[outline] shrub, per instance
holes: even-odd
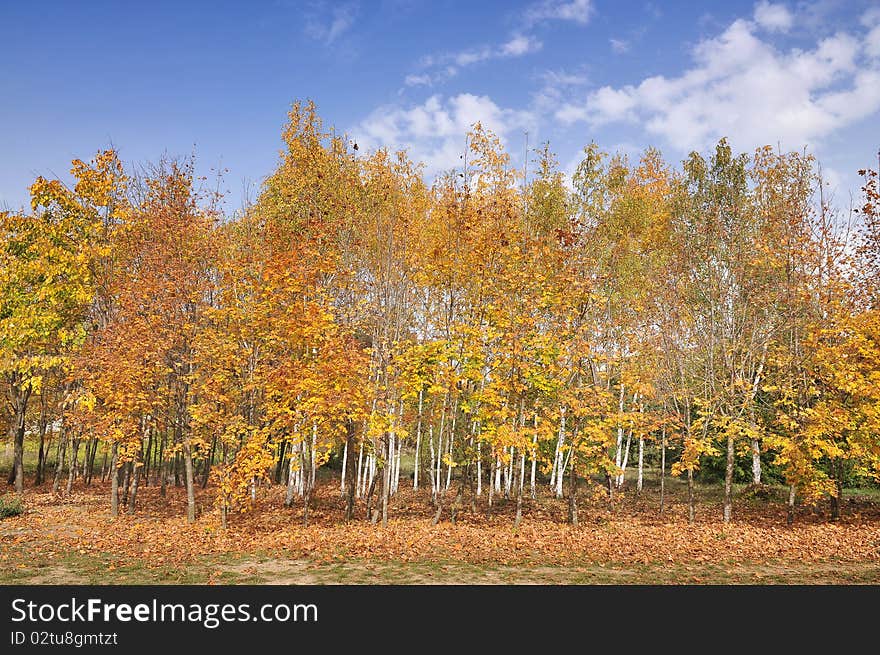
[[[5,496],[7,497],[0,497],[0,519],[3,519],[12,516],[20,515],[24,510],[23,505],[20,499],[16,497]]]

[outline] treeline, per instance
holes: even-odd
[[[548,145],[531,153],[526,169],[515,170],[496,137],[476,123],[458,168],[426,185],[419,167],[401,153],[359,154],[349,141],[324,130],[312,104],[295,104],[283,133],[283,155],[254,203],[228,218],[188,162],[169,162],[127,173],[112,150],[73,164],[74,187],[40,177],[31,185],[32,211],[0,213],[0,359],[15,461],[9,482],[22,492],[24,436],[40,440],[35,485],[53,476],[56,491],[99,470],[110,482],[111,512],[135,511],[139,484],[185,484],[190,522],[196,518],[195,487],[214,481],[221,514],[248,508],[267,483],[287,484],[286,505],[301,501],[306,517],[318,467],[339,460],[348,519],[361,502],[372,521],[387,521],[390,500],[402,484],[429,489],[440,514],[445,498],[516,498],[519,522],[524,498],[547,483],[558,498],[568,497],[570,521],[577,522],[577,484],[600,479],[612,496],[622,487],[626,468],[637,466],[639,490],[646,447],[658,451],[663,468],[692,482],[703,461],[724,458],[724,519],[730,521],[735,458],[750,454],[754,482],[771,463],[790,489],[789,505],[829,498],[837,512],[844,479],[876,479],[880,470],[880,212],[876,172],[864,171],[863,206],[846,216],[828,205],[813,157],[761,148],[752,155],[736,155],[724,139],[709,156],[693,153],[676,169],[649,148],[636,163],[589,146],[568,185]],[[415,453],[413,476],[401,479],[401,453]]]

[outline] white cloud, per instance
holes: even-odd
[[[406,77],[404,82],[408,87],[420,84],[431,85],[445,81],[457,75],[458,70],[484,61],[519,57],[539,51],[543,45],[541,41],[529,35],[515,34],[508,41],[496,46],[485,45],[457,52],[432,55],[428,55],[421,58],[420,65],[430,71],[420,74],[411,74]]]
[[[535,52],[541,49],[542,43],[533,37],[521,35],[516,35],[507,42],[502,45],[498,51],[499,56],[504,57],[516,57]]]
[[[584,121],[594,126],[621,121],[640,122],[650,134],[659,136],[679,150],[704,149],[723,136],[728,136],[739,150],[780,142],[786,148],[798,149],[806,145],[813,145],[833,132],[880,110],[880,61],[864,62],[860,57],[861,52],[873,48],[870,35],[861,37],[841,32],[817,42],[812,49],[781,51],[756,35],[757,23],[738,19],[718,36],[699,43],[692,52],[693,65],[678,76],[653,76],[635,84],[615,88],[607,86],[591,92],[584,101],[559,107],[555,116],[562,122]]]
[[[404,81],[406,86],[410,86],[431,85],[432,81],[430,76],[426,74],[422,75],[407,75]]]
[[[547,70],[540,76],[544,85],[532,95],[533,107],[536,112],[543,115],[553,115],[564,102],[564,98],[570,95],[573,88],[584,86],[589,82],[588,77],[583,71],[577,72],[571,72],[563,70]],[[582,117],[570,119],[566,124],[586,118]]]
[[[618,54],[622,54],[628,52],[630,49],[630,44],[628,41],[614,38],[610,38],[610,43],[613,51]]]
[[[569,21],[584,25],[589,21],[593,10],[591,0],[571,0],[567,1],[553,0],[544,0],[526,9],[524,17],[528,25],[549,20],[556,20]]]
[[[314,13],[308,17],[306,24],[306,33],[314,39],[330,45],[352,27],[360,6],[356,3],[346,3],[334,6],[328,17],[324,11]]]
[[[430,176],[459,166],[465,143],[465,135],[476,121],[496,133],[503,142],[506,137],[525,129],[534,130],[535,118],[530,112],[502,108],[488,97],[464,93],[444,99],[441,95],[433,95],[420,105],[405,107],[395,105],[379,107],[349,132],[354,139],[368,150],[386,147],[390,150],[406,149],[413,160],[425,163],[425,173]]]
[[[773,32],[775,31],[786,32],[792,27],[794,21],[792,15],[785,5],[779,4],[773,4],[765,0],[763,0],[756,5],[754,13],[754,21],[761,27],[768,31]]]
[[[876,58],[880,58],[880,7],[874,7],[865,12],[861,19],[861,23],[871,29],[865,38],[865,50],[869,57]]]

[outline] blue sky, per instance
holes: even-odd
[[[457,164],[468,126],[479,119],[499,134],[520,165],[526,130],[532,145],[549,140],[564,169],[572,171],[582,147],[592,139],[605,149],[635,155],[649,145],[676,163],[692,149],[707,151],[720,136],[728,136],[740,152],[768,143],[786,150],[806,148],[818,157],[843,209],[858,187],[857,168],[876,165],[880,136],[880,7],[866,0],[676,2],[580,0],[536,0],[529,2],[469,2],[406,0],[315,2],[20,2],[5,0],[0,6],[4,37],[0,45],[0,207],[16,208],[27,203],[27,186],[37,174],[65,177],[72,157],[86,158],[112,143],[130,163],[195,152],[200,173],[223,168],[230,212],[239,205],[244,180],[256,185],[277,163],[281,129],[292,101],[313,98],[326,125],[348,133],[365,149],[383,146],[409,149],[430,176]]]

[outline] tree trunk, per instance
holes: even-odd
[[[564,464],[563,449],[566,433],[566,424],[565,407],[561,408],[559,434],[557,444],[557,452],[556,459],[554,463],[555,472],[555,476],[552,481],[555,485],[555,494],[557,498],[562,498],[563,494],[563,486]]]
[[[166,491],[168,474],[166,469],[167,465],[164,456],[164,451],[166,435],[163,431],[163,434],[160,443],[158,454],[158,462],[156,467],[160,480],[160,494],[164,499],[166,496]]]
[[[694,494],[693,471],[690,467],[688,470],[688,485],[687,489],[688,507],[688,522],[692,525],[695,519]]]
[[[831,512],[833,520],[838,520],[841,516],[843,483],[843,465],[840,458],[833,463],[835,493],[831,497]]]
[[[520,471],[519,480],[517,485],[516,506],[516,513],[514,527],[518,528],[522,519],[522,506],[524,482],[525,466],[525,453],[524,451],[520,453]]]
[[[346,507],[345,518],[346,522],[353,520],[354,516],[355,491],[356,481],[353,470],[354,466],[354,457],[349,457],[346,461],[347,470]],[[353,453],[355,434],[354,421],[348,420],[346,427],[346,451]]]
[[[288,463],[288,479],[284,503],[284,507],[289,508],[293,506],[296,489],[296,472],[298,461],[295,453],[291,452]]]
[[[381,513],[382,527],[387,526],[388,512],[388,504],[390,493],[391,471],[393,460],[393,439],[392,435],[388,435],[386,447],[384,448],[385,461],[382,467]]]
[[[734,439],[733,435],[729,435],[727,439],[726,464],[725,475],[724,495],[723,522],[730,523],[732,516],[732,496],[735,455],[734,446]]]
[[[666,428],[664,424],[662,429],[661,442],[661,469],[660,492],[660,515],[662,516],[664,512],[665,490],[665,473],[666,451]]]
[[[53,484],[53,493],[58,493],[60,486],[60,481],[63,470],[63,465],[66,454],[67,437],[63,421],[59,433],[59,438],[58,451],[56,459],[56,469]]]
[[[142,468],[139,464],[142,458],[142,453],[139,452],[136,460],[132,462],[131,483],[131,487],[128,499],[128,513],[133,515],[136,505],[136,497],[139,485],[139,481],[141,476]]]
[[[536,471],[537,449],[537,433],[533,437],[533,443],[531,455],[530,486],[530,496],[533,500],[537,498],[536,483]],[[535,426],[537,429],[537,414],[535,417]]]
[[[348,461],[349,457],[349,444],[347,439],[344,446],[341,470],[340,493],[344,496],[346,488],[347,466]]]
[[[154,439],[154,430],[150,428],[148,435],[148,439],[146,451],[144,459],[144,463],[143,480],[144,486],[149,486],[149,477],[151,460],[153,455]]]
[[[185,479],[187,499],[187,519],[189,523],[194,523],[196,516],[196,510],[194,490],[193,461],[191,446],[188,439],[184,441],[183,450],[185,473]]]
[[[789,493],[787,507],[787,525],[792,525],[794,520],[795,499],[796,495],[796,486],[792,484],[789,488]]]
[[[110,464],[111,472],[110,476],[111,480],[111,514],[114,518],[118,516],[119,497],[118,492],[119,491],[117,462],[118,452],[118,445],[114,440],[111,450],[111,462]]]
[[[416,431],[416,442],[414,464],[413,485],[413,489],[418,491],[419,481],[420,447],[421,443],[422,418],[423,408],[423,390],[421,387],[419,391],[418,413]]]
[[[98,439],[93,437],[87,445],[87,462],[85,472],[85,483],[88,487],[91,483],[94,467],[94,462],[98,445]]]
[[[620,471],[617,481],[617,488],[622,489],[625,482],[625,475],[628,464],[629,457],[631,446],[632,429],[627,431],[627,435],[623,457],[621,464]]]
[[[639,438],[638,459],[637,491],[637,495],[641,493],[643,486],[643,460],[644,442],[644,438],[641,434]]]
[[[14,458],[13,469],[10,482],[14,482],[16,493],[21,494],[23,491],[24,477],[23,460],[24,442],[26,427],[26,415],[28,400],[30,396],[30,390],[22,390],[17,384],[13,384],[10,392],[12,396],[13,414],[12,436],[14,440]]]
[[[121,504],[124,509],[127,505],[128,497],[130,485],[132,469],[132,462],[128,461],[123,465],[124,473],[122,488],[122,493]]]
[[[757,485],[761,483],[762,472],[760,450],[760,443],[758,439],[754,438],[751,443],[752,465],[753,483]]]
[[[217,439],[216,434],[212,439],[212,443],[209,454],[204,463],[204,468],[201,486],[203,489],[207,488],[210,474],[210,471],[216,450]],[[286,441],[282,446],[279,461],[279,470],[283,465],[283,459],[285,451]],[[276,474],[276,483],[280,483],[280,472]]]
[[[480,497],[482,494],[482,466],[481,443],[479,440],[479,432],[477,438],[478,440],[476,446],[476,489],[475,493],[476,497]]]
[[[66,489],[66,493],[69,494],[72,492],[72,487],[77,474],[78,460],[78,454],[80,443],[80,439],[74,438],[72,444],[70,460],[68,470],[68,480]]]
[[[433,426],[430,425],[429,432],[430,469],[431,489],[432,502],[436,502],[437,495],[436,472],[435,461],[436,457],[433,438]]]
[[[38,461],[35,474],[34,486],[42,485],[44,476],[43,471],[47,457],[45,439],[47,423],[46,408],[45,393],[41,393],[41,398],[40,413],[38,426],[39,432],[39,440]]]
[[[579,525],[577,498],[577,478],[574,458],[570,464],[570,478],[569,501],[569,523],[574,526]]]

